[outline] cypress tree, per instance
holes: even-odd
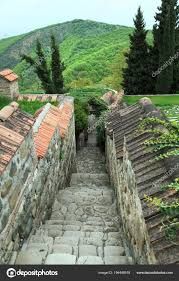
[[[156,21],[156,26],[158,41],[159,62],[159,66],[160,72],[157,76],[156,85],[156,92],[166,94],[172,91],[173,86],[175,81],[174,74],[175,65],[174,59],[176,44],[176,37],[177,11],[177,0],[162,0],[162,5],[158,8],[158,12],[155,17]]]
[[[51,35],[51,49],[52,57],[51,64],[52,76],[52,80],[55,94],[64,94],[64,87],[63,72],[65,68],[63,63],[61,61],[59,49],[59,47],[56,42],[54,35]]]
[[[157,31],[157,27],[155,24],[153,27],[153,45],[149,47],[149,63],[150,71],[151,83],[151,93],[155,94],[156,92],[156,87],[157,75],[157,71],[159,67],[159,57],[158,40]]]
[[[42,47],[42,46],[38,39],[36,45],[36,50],[37,58],[35,59],[27,55],[23,55],[22,58],[23,59],[32,66],[34,67],[34,70],[41,82],[43,88],[46,94],[53,94],[53,87],[50,75],[50,71],[48,68],[47,63]]]
[[[126,94],[131,95],[143,94],[147,94],[151,86],[149,82],[149,51],[148,46],[146,40],[147,32],[145,29],[145,25],[144,21],[143,14],[139,6],[136,17],[134,20],[135,29],[132,35],[130,35],[130,48],[129,53],[125,54],[126,58],[127,68],[123,69],[123,87]]]

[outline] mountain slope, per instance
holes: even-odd
[[[40,88],[39,82],[32,68],[29,69],[28,65],[24,62],[20,62],[22,53],[34,54],[36,40],[39,39],[42,43],[47,56],[49,56],[49,46],[51,33],[54,33],[60,45],[63,60],[64,60],[66,67],[65,73],[64,73],[66,85],[70,87],[79,87],[81,86],[99,84],[118,87],[115,83],[119,84],[115,77],[119,72],[119,77],[122,68],[124,65],[124,58],[123,54],[127,49],[129,45],[129,35],[133,29],[128,27],[95,22],[87,20],[76,20],[47,27],[33,31],[24,35],[0,40],[0,70],[7,67],[12,68],[21,76],[21,89],[36,89]],[[151,41],[151,34],[149,34],[150,39]]]

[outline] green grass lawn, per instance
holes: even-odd
[[[179,96],[163,95],[159,95],[155,96],[146,96],[151,99],[153,103],[157,106],[164,106],[175,105],[179,105]],[[130,105],[135,103],[142,98],[142,96],[134,96],[130,95],[132,96],[126,96],[124,97],[124,101],[129,105]]]

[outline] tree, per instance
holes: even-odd
[[[127,68],[123,69],[123,83],[122,83],[125,93],[130,95],[145,94],[149,93],[150,86],[148,82],[149,76],[149,52],[148,45],[146,41],[147,32],[145,29],[145,25],[144,21],[143,14],[139,6],[136,17],[134,20],[135,29],[132,35],[130,35],[130,48],[129,53],[125,54],[126,58]]]
[[[36,58],[30,57],[32,56],[24,55],[22,56],[22,60],[24,60],[34,68],[34,70],[38,77],[46,94],[64,94],[64,89],[63,72],[65,68],[63,62],[62,63],[60,57],[59,48],[57,44],[56,45],[56,40],[54,36],[52,34],[51,39],[51,68],[48,67],[48,65],[47,60],[43,51],[41,43],[37,39],[35,54],[36,52]]]
[[[41,43],[37,39],[36,47],[36,51],[37,59],[35,59],[27,55],[23,55],[22,58],[23,59],[32,66],[34,67],[34,70],[40,80],[46,94],[50,94],[54,93],[53,90],[52,83],[50,75],[50,70],[48,69],[47,62],[45,56],[43,52]]]
[[[54,92],[60,94],[64,94],[64,85],[63,74],[64,68],[65,70],[64,64],[61,60],[60,56],[59,47],[56,42],[54,35],[51,35],[51,54],[52,58],[51,61],[52,79],[54,90]]]
[[[158,8],[158,12],[155,17],[156,23],[155,27],[156,29],[157,42],[158,46],[158,50],[159,58],[158,56],[159,68],[159,72],[157,76],[156,83],[156,93],[167,93],[171,92],[174,87],[175,81],[175,64],[174,59],[176,48],[176,30],[178,22],[178,9],[177,0],[162,0],[162,5]]]

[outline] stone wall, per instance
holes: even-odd
[[[18,97],[19,93],[19,91],[18,80],[16,80],[10,83],[10,87],[11,99],[14,99]]]
[[[152,264],[156,263],[155,256],[152,249],[150,245],[150,239],[147,230],[141,204],[139,197],[135,179],[134,171],[133,171],[131,162],[130,162],[124,139],[123,154],[123,158],[117,159],[116,155],[116,151],[114,142],[114,138],[112,139],[107,135],[106,144],[106,155],[107,167],[110,178],[111,183],[114,187],[116,195],[119,212],[122,223],[123,230],[127,239],[128,246],[134,259],[136,263],[141,264]]]
[[[9,82],[4,79],[0,77],[0,95],[4,95],[8,97],[9,98],[11,98],[11,94]]]
[[[33,228],[48,219],[51,213],[51,208],[58,190],[64,188],[70,177],[74,165],[75,151],[76,147],[75,142],[75,136],[74,115],[72,112],[72,117],[69,124],[66,136],[62,139],[59,132],[59,127],[56,128],[49,144],[47,152],[43,158],[38,159],[36,155],[34,141],[33,130],[31,130],[9,163],[0,179],[0,189],[1,193],[0,206],[0,263],[3,264],[11,262],[10,261],[22,245],[23,241],[28,237]],[[37,117],[36,122],[39,122]]]

